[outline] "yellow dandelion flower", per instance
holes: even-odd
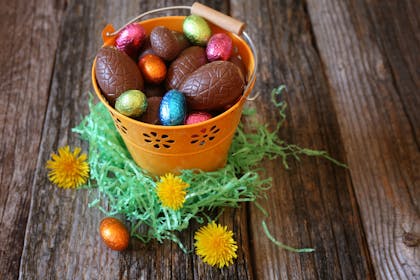
[[[206,263],[212,266],[216,266],[222,268],[229,265],[233,263],[233,259],[237,257],[236,252],[237,248],[236,242],[233,238],[233,231],[228,231],[226,226],[218,225],[213,221],[206,226],[202,227],[195,234],[194,239],[196,240],[195,244],[196,250],[196,254]]]
[[[185,189],[189,187],[189,184],[185,182],[179,177],[170,173],[160,177],[160,181],[156,185],[156,191],[159,198],[163,206],[171,209],[176,210],[180,209],[183,205],[185,201],[186,193]]]
[[[83,153],[79,156],[82,148],[76,147],[73,152],[71,152],[69,146],[65,146],[58,149],[58,154],[51,154],[51,159],[47,161],[46,166],[49,170],[48,177],[51,182],[62,188],[76,188],[80,186],[86,182],[89,176],[89,166],[87,162],[87,155]]]

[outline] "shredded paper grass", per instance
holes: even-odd
[[[92,199],[90,206],[97,206],[108,216],[124,216],[131,224],[131,235],[145,242],[155,239],[161,242],[165,239],[174,240],[185,252],[186,249],[178,238],[177,233],[187,228],[192,220],[202,223],[216,217],[209,217],[209,213],[214,213],[225,207],[238,207],[241,202],[254,202],[259,207],[256,201],[258,197],[264,196],[265,191],[271,186],[271,178],[261,178],[262,170],[259,164],[264,158],[272,159],[280,157],[286,169],[288,157],[298,158],[302,154],[313,156],[321,156],[331,160],[340,165],[324,152],[301,148],[295,145],[289,145],[279,138],[278,134],[282,121],[278,125],[276,130],[270,132],[266,126],[260,124],[248,125],[245,133],[242,122],[238,127],[229,152],[227,165],[223,168],[213,172],[202,172],[195,170],[183,170],[180,176],[189,185],[183,207],[176,211],[163,207],[155,191],[156,185],[159,178],[152,176],[138,167],[131,157],[110,116],[105,106],[100,103],[95,105],[90,101],[90,114],[73,130],[89,143],[90,181],[87,188],[98,188],[97,196]],[[279,110],[280,117],[284,120],[286,105],[276,100],[284,87],[280,87],[272,91],[272,102]],[[245,118],[253,118],[251,113],[244,111]]]

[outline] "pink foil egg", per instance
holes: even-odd
[[[131,58],[136,59],[140,48],[144,41],[146,36],[145,29],[141,25],[136,23],[128,24],[122,31],[120,31],[116,39],[115,44],[117,49],[124,52],[130,56]]]
[[[210,61],[221,60],[227,60],[230,58],[232,50],[232,44],[233,46],[232,40],[227,34],[223,33],[217,33],[210,37],[210,38],[207,45],[206,50],[207,59]]]
[[[193,124],[202,122],[208,120],[212,118],[212,116],[210,113],[204,112],[193,112],[189,114],[185,120],[184,124],[188,125],[189,124]]]

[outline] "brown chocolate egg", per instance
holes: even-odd
[[[112,250],[121,251],[125,250],[128,246],[130,237],[129,232],[125,225],[119,220],[115,218],[111,217],[107,217],[101,221],[99,231],[100,231],[100,235],[105,244]]]
[[[168,69],[166,78],[165,85],[167,89],[179,89],[181,84],[187,76],[197,69],[203,65],[207,63],[206,54],[204,48],[197,46],[192,46],[182,51],[178,57],[171,63]]]
[[[162,97],[157,96],[153,96],[148,98],[147,97],[148,106],[147,110],[143,113],[139,119],[142,122],[156,125],[160,124],[159,115],[159,110]]]
[[[150,42],[154,53],[163,59],[167,61],[171,61],[177,57],[178,55],[187,45],[184,41],[179,38],[182,38],[178,34],[171,30],[163,26],[158,26],[153,28],[150,34]]]
[[[247,70],[245,65],[242,59],[238,56],[234,55],[229,58],[229,61],[233,63],[240,69],[243,75],[246,83],[247,79]]]
[[[180,87],[180,90],[186,97],[189,109],[202,111],[218,110],[222,109],[236,100],[243,92],[245,84],[243,75],[238,67],[230,61],[215,61],[202,66],[188,76],[183,82]]]
[[[158,96],[162,97],[166,92],[167,91],[162,84],[158,85],[148,83],[147,85],[146,83],[143,92],[145,93],[146,97]]]
[[[142,90],[144,85],[142,76],[139,69],[134,61],[125,53],[111,47],[105,47],[100,49],[96,57],[95,73],[97,81],[102,93],[111,105],[114,105],[116,98],[124,92],[131,89]]]
[[[144,42],[141,47],[139,51],[139,57],[137,58],[140,58],[145,55],[148,54],[155,54],[151,46],[150,40],[150,36],[147,36],[144,40]]]
[[[189,41],[186,36],[185,36],[183,32],[179,32],[174,30],[171,30],[171,31],[175,36],[177,40],[180,51],[184,50],[185,49],[191,45]]]
[[[150,83],[157,84],[161,83],[165,79],[167,71],[166,66],[162,59],[159,57],[153,54],[146,54],[139,59],[138,65],[143,76],[146,81]]]

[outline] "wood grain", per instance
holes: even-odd
[[[254,40],[259,52],[259,68],[254,93],[259,92],[260,98],[246,105],[257,109],[257,119],[273,130],[280,119],[278,110],[271,102],[270,90],[282,84],[288,87],[282,98],[288,103],[287,119],[279,133],[279,138],[302,147],[325,150],[333,157],[348,164],[348,170],[321,158],[302,156],[300,161],[291,159],[287,171],[280,160],[264,161],[262,177],[273,177],[273,187],[258,202],[268,211],[268,218],[254,205],[243,204],[239,209],[226,209],[219,221],[233,231],[238,244],[238,257],[233,265],[222,270],[205,265],[194,253],[185,254],[171,241],[145,243],[132,239],[128,250],[121,253],[109,250],[100,240],[98,229],[103,213],[87,205],[97,194],[95,190],[65,190],[56,188],[48,181],[45,163],[58,148],[65,145],[80,146],[87,152],[87,144],[71,131],[88,112],[87,103],[91,89],[91,64],[102,43],[100,36],[103,27],[110,22],[117,28],[138,14],[156,8],[177,5],[191,5],[194,1],[82,1],[30,1],[1,1],[0,82],[2,93],[0,100],[0,243],[0,279],[373,279],[419,279],[420,193],[420,128],[419,23],[420,4],[415,1],[346,0],[342,1],[284,0],[261,1],[258,6],[252,1],[199,1],[247,23],[246,31]],[[314,253],[299,254],[286,251],[270,242],[261,228],[263,219],[274,238],[291,246],[316,248]],[[178,237],[189,249],[193,249],[194,233],[201,225],[193,223]]]
[[[290,161],[291,169],[286,171],[279,160],[264,163],[268,176],[273,177],[274,187],[268,192],[269,199],[260,201],[261,205],[270,212],[266,219],[255,207],[251,207],[251,224],[252,252],[255,275],[260,279],[362,279],[373,278],[374,274],[363,231],[349,171],[320,158],[302,158],[301,162]],[[326,150],[334,157],[342,162],[346,162],[344,144],[337,119],[328,78],[323,71],[323,62],[313,42],[314,38],[310,28],[311,24],[303,1],[281,1],[262,4],[259,9],[253,9],[251,4],[236,3],[233,9],[241,19],[248,19],[248,31],[255,38],[259,52],[260,65],[258,81],[256,87],[260,92],[259,101],[252,104],[260,113],[261,121],[273,127],[280,119],[278,111],[271,103],[270,90],[281,84],[286,85],[287,90],[284,94],[284,100],[288,103],[287,120],[279,135],[289,143],[295,143],[303,147]],[[268,242],[262,230],[261,220],[265,219],[271,232],[278,240],[295,247],[314,247],[316,252],[309,254],[296,254],[281,249]],[[266,36],[258,36],[262,31]]]
[[[39,0],[28,3],[21,1],[3,1],[0,16],[2,23],[0,27],[0,46],[1,50],[0,59],[1,70],[0,81],[1,88],[0,111],[1,166],[0,173],[0,239],[2,243],[0,250],[0,270],[6,277],[1,279],[17,279],[31,195],[30,191],[35,173],[48,99],[49,88],[53,69],[56,47],[58,40],[57,31],[60,27],[60,19],[63,5],[62,1],[51,2]]]
[[[360,209],[372,259],[378,276],[384,279],[415,279],[420,277],[419,265],[420,255],[418,250],[406,246],[403,241],[404,232],[420,232],[419,202],[420,197],[419,182],[419,166],[420,160],[418,139],[419,125],[419,78],[418,67],[420,60],[418,39],[412,36],[418,29],[418,11],[419,5],[409,1],[399,1],[397,5],[390,1],[370,1],[369,5],[361,1],[345,1],[341,2],[319,1],[308,1],[308,10],[313,24],[317,47],[325,65],[325,70],[333,90],[333,102],[337,109],[337,117],[346,153],[352,180]]]

